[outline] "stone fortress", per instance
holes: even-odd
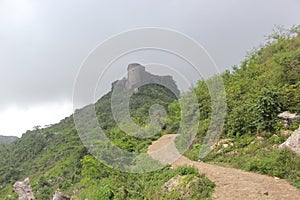
[[[169,89],[170,89],[178,98],[180,93],[176,84],[172,76],[169,75],[165,76],[154,75],[146,71],[145,67],[140,64],[136,63],[131,63],[133,64],[129,64],[127,70],[127,74],[128,78],[124,78],[120,80],[118,80],[112,83],[112,90],[117,86],[122,88],[125,89],[133,89],[138,92],[138,88],[143,85],[150,84],[152,83],[164,86]]]

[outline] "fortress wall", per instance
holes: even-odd
[[[172,76],[166,75],[168,76],[164,76],[154,75],[146,71],[144,66],[141,65],[137,63],[133,63],[128,65],[127,71],[128,75],[128,79],[124,78],[121,80],[116,81],[112,83],[112,89],[117,86],[118,86],[125,89],[137,88],[144,84],[145,83],[155,83],[164,86],[168,88],[178,97],[180,92],[178,89],[176,84]]]
[[[179,91],[177,86],[174,80],[173,81],[173,77],[169,75],[165,76],[154,75],[148,72],[145,73],[146,77],[144,77],[145,82],[151,83],[155,83],[163,86],[169,89],[178,97],[179,97],[179,95],[180,91]]]

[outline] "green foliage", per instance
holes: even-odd
[[[256,124],[259,130],[272,131],[276,130],[275,129],[275,119],[278,114],[282,111],[282,106],[283,108],[279,95],[279,93],[274,90],[263,90],[261,95],[257,97],[257,102],[254,109],[255,109],[255,113],[257,114],[257,119]]]
[[[81,142],[76,130],[72,117],[63,118],[60,123],[52,125],[46,128],[39,128],[32,131],[28,131],[19,139],[12,143],[0,146],[0,199],[17,199],[12,187],[16,181],[20,181],[29,176],[31,185],[33,189],[36,199],[50,199],[57,188],[76,199],[158,199],[162,198],[162,185],[173,177],[179,174],[179,171],[175,171],[167,167],[155,172],[140,174],[131,174],[118,171],[110,168],[101,163],[88,153],[86,149]],[[100,125],[113,143],[117,146],[125,150],[135,152],[146,152],[149,145],[154,140],[161,136],[161,132],[149,138],[138,138],[130,136],[119,129],[113,119],[110,106],[111,92],[99,99],[95,106]],[[138,93],[134,94],[131,100],[131,114],[140,125],[147,125],[149,119],[148,114],[150,107],[155,104],[161,104],[166,110],[176,97],[163,87],[156,85],[148,85],[140,88]],[[205,184],[195,188],[194,194],[199,190],[205,198],[209,198],[213,189],[212,183],[203,176],[198,180]],[[186,168],[186,171],[190,173],[194,176],[201,176],[193,169]],[[148,165],[155,165],[159,164],[153,161],[145,164],[144,168],[147,169]],[[104,155],[103,156],[111,157],[114,155]],[[85,112],[85,108],[78,111]],[[170,195],[176,196],[172,191]],[[95,141],[96,144],[102,141]]]
[[[273,135],[266,139],[266,138],[248,135],[244,135],[233,140],[234,146],[225,149],[220,146],[209,154],[203,161],[212,162],[222,165],[226,162],[226,166],[230,165],[230,166],[246,170],[277,177],[281,178],[286,179],[296,186],[300,188],[300,157],[294,153],[288,150],[282,149],[278,149],[279,144],[283,143],[289,135],[283,135],[279,134],[277,135]]]
[[[299,102],[300,96],[300,81],[299,81],[295,84],[288,85],[290,84],[288,84],[283,86],[283,87],[281,90],[281,94],[283,101],[284,109],[287,110],[288,110],[293,113],[297,113],[300,114],[300,106]]]
[[[166,120],[166,125],[167,129],[166,132],[171,133],[176,133],[178,130],[180,126],[181,118],[181,111],[180,106],[178,100],[175,100],[174,102],[170,104],[168,108],[169,114]]]
[[[82,165],[82,168],[81,173],[84,178],[85,176],[85,179],[87,183],[92,180],[98,180],[102,178],[104,178],[108,176],[108,173],[107,168],[105,171],[105,167],[97,160],[92,156],[90,155],[86,155],[81,161]]]
[[[121,130],[116,124],[114,120],[112,115],[111,104],[111,99],[112,93],[110,92],[102,97],[95,105],[96,110],[100,126],[104,131],[107,136],[116,146],[128,151],[133,152],[145,152],[149,144],[154,140],[161,136],[162,133],[160,132],[151,137],[147,138],[135,137],[128,134]],[[168,89],[162,86],[154,84],[149,84],[151,85],[146,85],[139,88],[138,92],[133,94],[130,98],[130,114],[134,122],[141,126],[146,127],[149,123],[149,110],[153,105],[158,104],[164,107],[168,113],[168,107],[177,97]],[[122,125],[126,128],[126,123]]]
[[[202,199],[209,199],[213,191],[215,185],[210,181],[202,175],[199,174],[197,169],[189,167],[184,167],[173,170],[171,170],[167,167],[155,172],[146,173],[142,174],[131,174],[108,169],[108,168],[104,166],[100,169],[108,171],[108,176],[100,178],[102,179],[94,178],[90,179],[87,184],[85,184],[77,198],[81,199],[153,199],[180,199],[181,194],[176,191],[165,193],[162,192],[162,185],[169,180],[174,177],[178,175],[189,175],[190,179],[197,177],[199,178],[197,182],[189,189],[191,194],[190,198],[193,199],[193,197],[198,196]],[[92,160],[88,155],[85,162],[89,162],[93,163],[98,161]],[[82,187],[80,182],[76,187]],[[94,174],[96,178],[99,175]]]
[[[245,134],[250,134],[254,135],[258,133],[268,132],[272,132],[276,130],[276,125],[275,120],[278,113],[285,110],[298,113],[300,112],[300,105],[299,101],[300,95],[300,90],[299,86],[300,82],[300,35],[298,34],[299,28],[295,26],[288,30],[286,30],[281,27],[277,27],[275,32],[269,37],[273,39],[260,49],[255,51],[247,58],[242,62],[240,67],[233,67],[232,71],[228,70],[221,74],[224,84],[226,92],[227,110],[226,120],[224,130],[224,134],[233,137]],[[197,86],[194,89],[197,95],[199,103],[201,120],[199,128],[197,142],[200,142],[206,133],[206,128],[209,123],[211,110],[211,96],[206,85],[207,81],[213,80],[213,77],[205,81],[199,81]]]
[[[194,167],[182,166],[179,167],[175,170],[181,175],[187,175],[194,174],[198,174],[198,169]]]
[[[182,181],[183,182],[176,187],[175,187],[171,193],[164,193],[162,197],[162,199],[169,199],[173,200],[174,199],[178,200],[183,199],[199,199],[203,200],[207,199],[211,199],[210,197],[212,194],[214,190],[213,189],[215,186],[215,184],[207,179],[202,175],[195,176],[193,175],[186,175]]]
[[[176,99],[176,96],[168,89],[163,86],[161,86],[156,84],[153,84],[149,85],[145,85],[139,88],[138,92],[133,94],[131,97],[130,102],[130,113],[132,118],[135,119],[135,122],[141,125],[146,125],[149,120],[149,110],[151,106],[157,104],[162,106],[167,110],[169,105]]]
[[[277,26],[274,33],[270,35],[269,39],[266,44],[259,49],[254,51],[243,61],[239,67],[234,66],[231,71],[228,70],[221,74],[224,84],[226,92],[227,112],[222,138],[231,140],[235,144],[222,149],[222,145],[213,150],[207,157],[201,160],[212,162],[222,165],[230,166],[286,179],[298,187],[300,187],[300,158],[295,154],[286,150],[279,150],[278,146],[286,140],[288,135],[282,135],[283,125],[276,119],[278,114],[283,111],[288,111],[300,114],[300,42],[299,26],[287,30]],[[195,143],[185,155],[194,160],[199,160],[199,150],[203,146],[202,141],[205,135],[211,122],[210,117],[210,112],[211,103],[209,91],[205,87],[207,81],[199,81],[198,85],[193,89],[196,91],[201,110],[202,116],[198,130],[197,138]],[[295,121],[290,127],[290,131],[299,127],[299,122]]]

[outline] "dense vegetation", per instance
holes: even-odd
[[[36,128],[36,130],[26,132],[22,137],[13,143],[4,145],[0,147],[0,199],[17,199],[17,195],[13,191],[12,185],[17,181],[24,180],[24,178],[29,176],[36,199],[43,200],[48,200],[54,193],[57,188],[76,199],[172,199],[180,199],[181,193],[175,189],[173,192],[162,192],[162,185],[174,176],[181,175],[189,175],[189,177],[199,177],[198,181],[194,182],[192,185],[189,198],[207,199],[211,196],[214,186],[214,184],[192,168],[188,167],[184,167],[171,171],[170,166],[166,166],[160,170],[155,172],[140,174],[132,174],[112,169],[104,165],[89,154],[81,142],[76,130],[72,116],[64,119],[59,123],[46,128]],[[154,141],[161,136],[162,132],[150,138],[136,138],[126,134],[116,126],[111,112],[110,99],[112,94],[110,92],[97,101],[95,106],[100,125],[106,134],[114,144],[130,152],[146,152],[147,148],[153,139]],[[175,100],[175,96],[167,89],[158,85],[149,85],[139,88],[139,92],[134,94],[131,99],[131,105],[130,114],[138,124],[146,124],[148,121],[148,110],[152,104],[161,104],[167,109],[168,105]],[[85,112],[83,107],[79,112]]]
[[[300,188],[300,157],[293,153],[287,150],[281,150],[277,147],[285,141],[292,131],[299,127],[299,122],[295,122],[289,128],[285,128],[281,122],[275,119],[281,111],[287,111],[300,114],[300,40],[299,27],[294,27],[288,31],[278,27],[270,37],[266,44],[259,49],[254,51],[242,62],[240,67],[236,67],[221,74],[226,89],[227,112],[226,119],[222,137],[227,144],[225,148],[221,145],[216,148],[203,160],[256,172],[287,179],[296,186]],[[204,81],[199,81],[198,85],[194,89],[198,97],[201,114],[201,120],[198,132],[196,144],[186,153],[188,157],[195,160],[199,160],[199,151],[203,137],[206,133],[210,120],[211,106],[209,91]],[[173,110],[179,109],[176,102],[169,107]],[[176,114],[171,118],[176,119]]]

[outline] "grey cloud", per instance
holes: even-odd
[[[177,30],[191,36],[206,48],[220,69],[224,70],[235,64],[239,64],[245,55],[247,51],[263,42],[265,35],[271,32],[274,24],[282,24],[288,26],[299,23],[300,16],[299,12],[300,4],[299,0],[289,0],[285,1],[275,0],[260,1],[256,0],[241,1],[237,0],[225,1],[220,0],[210,1],[189,0],[191,1],[173,0],[160,1],[120,0],[92,1],[57,1],[37,1],[34,9],[32,22],[20,27],[11,26],[7,18],[0,18],[0,90],[1,94],[0,103],[0,109],[11,104],[26,106],[47,101],[54,101],[71,100],[74,80],[81,64],[91,50],[104,40],[117,33],[139,27],[162,27]],[[125,71],[126,66],[120,66],[120,70]]]

